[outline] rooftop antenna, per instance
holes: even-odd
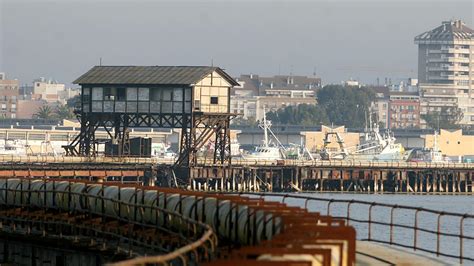
[[[99,60],[99,66],[102,66],[102,57],[100,57]]]
[[[313,70],[313,76],[316,77],[316,67],[314,67]]]
[[[211,67],[213,67],[213,58],[211,58]]]

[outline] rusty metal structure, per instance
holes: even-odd
[[[96,130],[101,127],[108,133],[112,148],[117,150],[117,156],[132,156],[130,142],[129,129],[142,127],[153,128],[176,128],[181,130],[180,155],[174,166],[188,167],[197,164],[197,152],[202,146],[207,144],[210,139],[214,141],[214,164],[223,165],[230,165],[230,132],[229,128],[230,120],[234,115],[230,113],[230,88],[239,84],[219,67],[191,66],[96,66],[73,82],[82,86],[81,101],[75,112],[81,124],[80,134],[68,145],[64,146],[67,155],[91,157],[96,156],[98,151],[98,145],[105,140],[96,139]]]
[[[280,265],[293,265],[295,258],[307,265],[316,262],[322,265],[355,265],[355,230],[343,221],[298,207],[290,207],[282,203],[265,201],[261,199],[231,195],[214,194],[153,187],[59,179],[0,178],[0,214],[0,235],[49,243],[67,244],[73,247],[89,248],[101,253],[115,254],[111,262],[116,261],[117,265],[136,265],[199,262],[211,265],[223,265],[237,261],[252,265],[280,261]],[[3,254],[3,261],[9,261],[8,242]],[[31,256],[31,263],[36,264],[36,257]]]

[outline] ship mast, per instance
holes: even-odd
[[[268,138],[268,126],[266,118],[266,111],[264,106],[263,111],[263,121],[264,137],[264,145],[265,147],[269,147]]]
[[[435,152],[439,151],[438,146],[438,139],[437,141],[438,135],[438,133],[435,129],[434,136],[434,142],[433,149]]]

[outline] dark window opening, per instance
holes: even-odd
[[[218,97],[211,97],[210,102],[212,104],[218,104]]]
[[[116,100],[119,101],[125,101],[126,99],[126,89],[124,88],[120,88],[118,89],[117,90],[117,95]]]
[[[104,100],[111,100],[113,101],[115,99],[116,89],[114,88],[106,87],[103,92],[104,96]]]

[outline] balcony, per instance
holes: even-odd
[[[470,50],[468,49],[460,49],[450,48],[446,51],[449,53],[455,54],[453,53],[469,54],[470,52]]]
[[[446,66],[440,67],[442,66],[439,66],[435,67],[428,67],[428,71],[458,71],[469,72],[469,67],[463,66]]]
[[[469,63],[470,61],[469,57],[456,57],[453,56],[449,57],[444,57],[434,58],[432,57],[428,58],[428,62],[436,63],[445,62],[450,62],[465,63]]]
[[[448,62],[455,62],[468,63],[470,62],[470,58],[468,57],[449,57],[448,60]]]
[[[428,62],[438,63],[439,62],[448,62],[448,58],[446,57],[439,57],[439,58],[437,57],[433,58],[435,57],[430,57],[429,59],[428,57]]]

